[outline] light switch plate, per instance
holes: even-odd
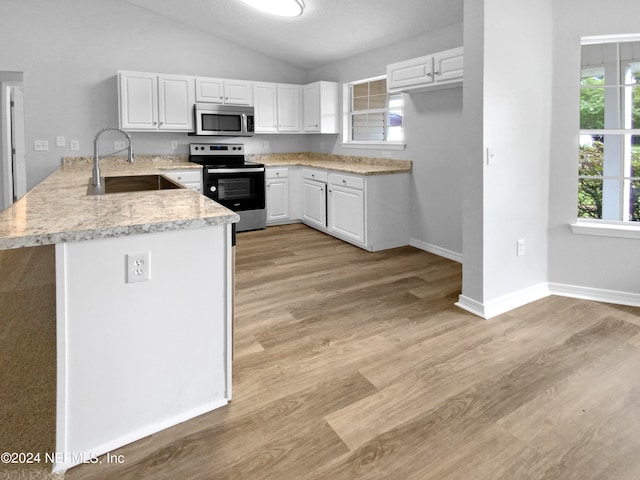
[[[66,140],[64,136],[56,136],[56,146],[59,147],[64,147],[66,144]]]

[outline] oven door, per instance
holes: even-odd
[[[204,168],[204,194],[217,202],[234,211],[265,209],[265,173],[263,167],[251,168]]]

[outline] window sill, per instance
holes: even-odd
[[[364,149],[387,150],[404,150],[407,145],[403,143],[393,142],[385,142],[387,143],[379,142],[344,142],[339,145],[344,148]]]
[[[570,225],[573,233],[578,234],[610,237],[627,238],[640,239],[640,226],[622,224],[579,221]]]

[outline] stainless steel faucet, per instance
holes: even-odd
[[[96,190],[100,189],[102,186],[102,180],[99,165],[99,137],[104,133],[108,131],[117,131],[122,133],[126,138],[128,142],[127,150],[128,152],[128,162],[133,164],[135,160],[131,138],[128,133],[121,129],[116,127],[106,127],[98,131],[94,139],[94,152],[93,159],[92,184]],[[120,150],[112,153],[117,153],[124,150]]]

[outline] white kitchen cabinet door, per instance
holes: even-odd
[[[387,65],[387,86],[389,92],[418,92],[456,87],[462,85],[463,77],[463,46],[429,55]]]
[[[301,132],[301,86],[290,84],[277,84],[277,123],[279,132]]]
[[[224,103],[224,80],[218,78],[196,77],[195,80],[196,98],[196,102],[215,103],[221,104]]]
[[[289,182],[288,178],[271,178],[266,180],[267,190],[266,200],[267,208],[267,222],[276,222],[290,219],[289,206]]]
[[[165,175],[173,179],[178,181],[186,187],[199,193],[202,193],[202,169],[189,169],[187,170],[177,170],[167,171],[161,172]]]
[[[304,222],[322,229],[326,229],[326,184],[312,180],[304,179],[303,184],[302,198],[303,202],[303,212],[302,219]]]
[[[392,92],[397,91],[402,91],[408,88],[432,84],[434,80],[433,71],[433,56],[429,55],[408,60],[392,64],[387,66],[387,83],[388,91]]]
[[[434,55],[434,76],[436,83],[458,81],[463,79],[463,47],[449,50]]]
[[[193,131],[193,106],[195,102],[194,87],[194,78],[189,76],[160,75],[158,78],[158,93],[159,121],[158,126],[159,130],[168,131]]]
[[[120,128],[127,130],[146,131],[157,131],[158,127],[158,106],[157,75],[152,73],[124,72],[119,72],[118,78],[119,96],[119,106]]]
[[[224,84],[225,104],[242,105],[250,106],[253,105],[253,84],[250,82],[239,80],[225,80]]]
[[[364,192],[361,190],[333,185],[329,185],[329,193],[327,205],[328,211],[328,227],[330,232],[339,236],[343,236],[360,243],[365,244],[365,213]]]
[[[254,85],[254,113],[255,133],[270,133],[277,132],[277,91],[276,84],[270,83],[256,82]]]
[[[196,102],[238,105],[244,105],[249,106],[253,105],[253,86],[252,82],[240,80],[234,80],[218,78],[200,77],[195,77],[196,98]]]
[[[339,133],[339,114],[338,91],[338,84],[333,82],[320,81],[303,86],[303,127],[305,132],[333,134]]]

